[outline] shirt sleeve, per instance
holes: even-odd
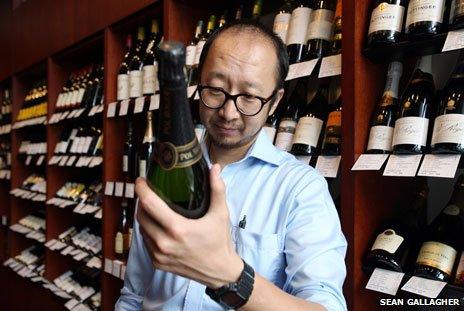
[[[338,214],[328,190],[326,181],[320,176],[316,177],[295,192],[287,220],[285,242],[285,254],[287,262],[287,266],[285,271],[287,278],[284,288],[285,291],[297,297],[313,302],[319,303],[329,311],[347,310],[346,304],[342,289],[344,280],[346,276],[345,258],[347,246],[346,240],[341,230]]]
[[[142,310],[142,304],[145,291],[149,286],[153,276],[154,270],[150,256],[146,248],[142,237],[139,230],[139,223],[135,218],[134,222],[132,242],[129,255],[124,282],[124,286],[121,291],[121,295],[118,300],[115,306],[115,311],[127,311]]]

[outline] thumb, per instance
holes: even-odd
[[[211,190],[210,199],[210,211],[224,209],[228,212],[227,208],[225,190],[225,185],[220,175],[220,165],[214,164],[210,171],[210,186]]]

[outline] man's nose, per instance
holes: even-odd
[[[235,120],[233,119],[237,119],[240,117],[240,113],[237,109],[233,100],[232,99],[228,99],[222,108],[218,111],[219,116],[228,121]]]

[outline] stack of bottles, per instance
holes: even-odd
[[[60,141],[56,145],[54,151],[54,155],[98,156],[102,155],[103,145],[103,135],[101,129],[95,126],[78,126],[80,127],[69,128],[63,131],[60,137]]]
[[[18,114],[16,121],[21,121],[43,116],[47,115],[47,87],[46,80],[40,80],[32,85],[31,89],[28,91],[21,108]]]

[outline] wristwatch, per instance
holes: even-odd
[[[244,267],[237,282],[230,283],[217,289],[214,289],[207,287],[205,292],[210,298],[218,303],[222,306],[228,309],[237,309],[246,304],[250,297],[253,289],[254,281],[254,272],[253,268],[249,265],[242,259]]]

